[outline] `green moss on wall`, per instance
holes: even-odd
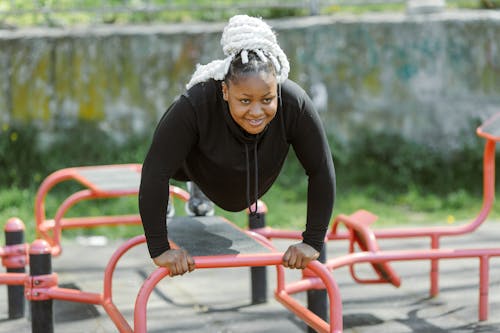
[[[44,43],[40,41],[33,43],[29,43],[29,41],[22,41],[18,44],[18,48],[12,51],[12,55],[14,59],[13,63],[10,83],[10,87],[12,102],[12,116],[14,120],[24,121],[39,120],[47,121],[51,117],[49,106],[49,102],[51,97],[50,74],[50,70],[52,63],[50,56],[50,50],[46,50]]]
[[[374,68],[374,69],[364,75],[362,79],[364,89],[365,89],[370,93],[374,95],[380,95],[382,92],[383,88],[380,79],[380,72],[381,72],[379,68]]]

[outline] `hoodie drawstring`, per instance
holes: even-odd
[[[258,164],[257,143],[256,139],[254,146],[254,166],[255,168],[254,173],[255,181],[254,188],[255,202],[255,208],[256,209],[252,210],[252,206],[250,200],[250,164],[249,157],[248,146],[249,145],[245,144],[246,166],[246,196],[247,204],[250,214],[250,216],[254,216],[258,214]]]

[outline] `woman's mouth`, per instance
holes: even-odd
[[[264,121],[264,119],[249,119],[248,122],[251,126],[256,126],[254,127],[262,125]]]

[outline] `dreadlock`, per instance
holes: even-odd
[[[252,51],[248,51],[246,58],[240,53],[234,57],[225,76],[224,80],[228,85],[230,81],[236,84],[240,78],[245,76],[249,74],[264,72],[276,76],[276,69],[274,65],[269,61],[264,61],[258,57],[256,53]]]

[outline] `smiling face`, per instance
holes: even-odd
[[[234,121],[249,134],[257,134],[262,132],[275,116],[277,111],[277,81],[275,75],[263,71],[259,71],[261,72],[248,74],[243,77],[240,77],[237,81],[231,80],[222,83],[223,98],[228,104],[230,113]]]

